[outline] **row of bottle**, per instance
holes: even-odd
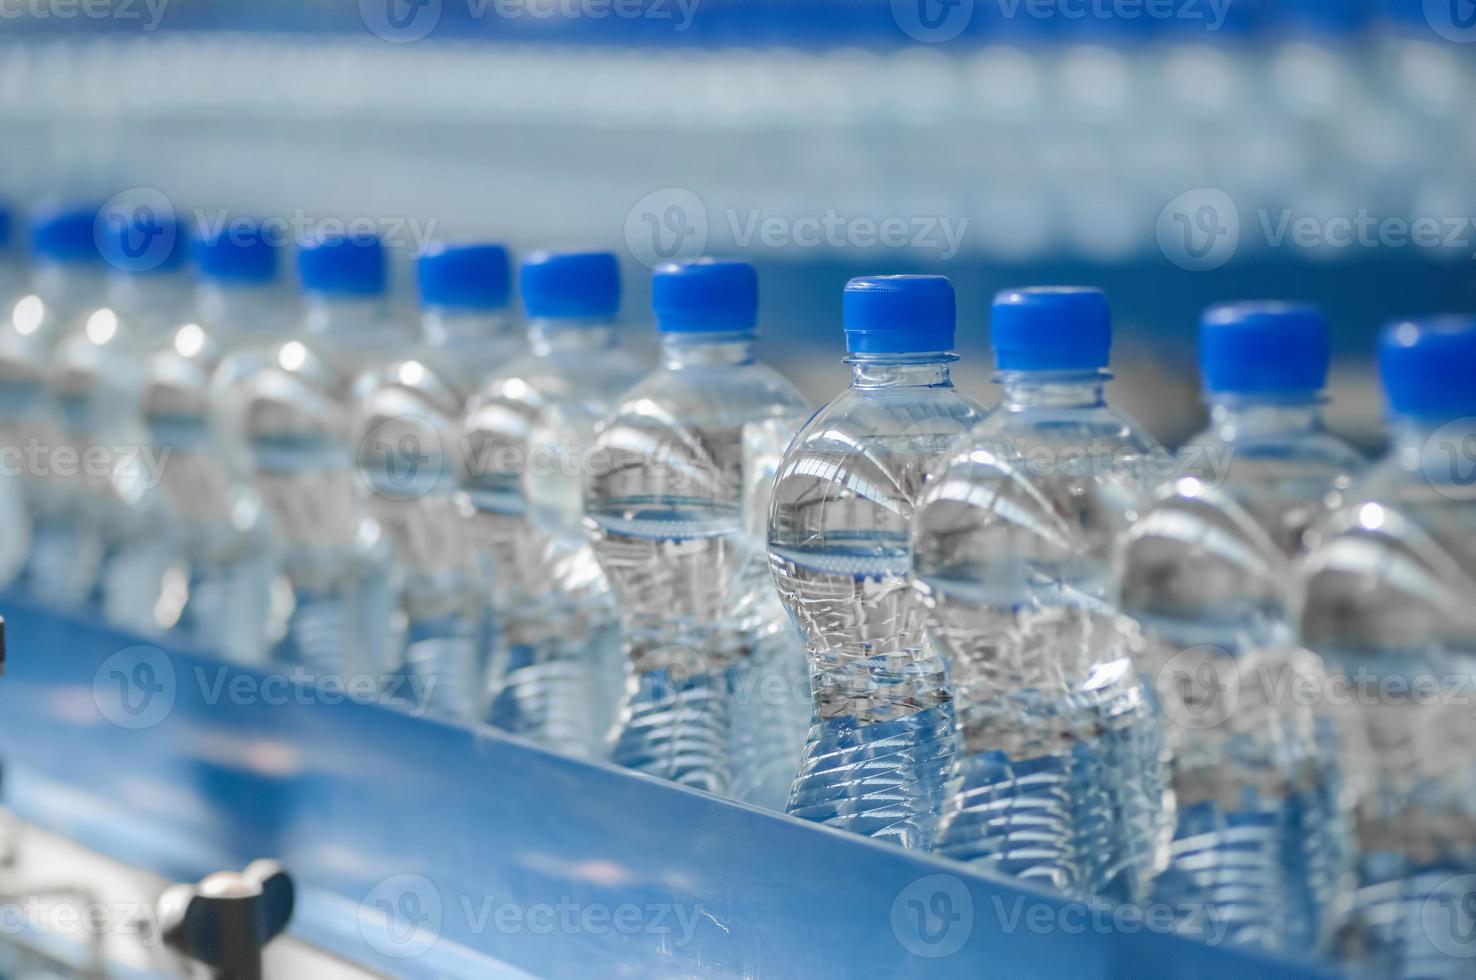
[[[1101,400],[1111,334],[1105,300],[1093,289],[1016,290],[998,298],[991,331],[1005,396],[992,412],[952,389],[953,289],[941,276],[856,279],[843,303],[854,386],[811,418],[800,394],[753,356],[758,282],[745,263],[702,262],[660,270],[652,284],[663,362],[653,374],[619,350],[617,261],[608,253],[536,254],[520,270],[528,332],[512,326],[506,253],[494,245],[434,248],[417,266],[425,316],[419,332],[385,312],[383,252],[370,238],[308,242],[297,253],[308,313],[299,330],[275,302],[276,248],[241,229],[196,243],[203,302],[183,327],[171,280],[183,259],[116,281],[108,308],[83,303],[95,262],[92,211],[42,215],[33,228],[36,294],[19,299],[0,345],[8,445],[129,446],[169,450],[156,484],[143,466],[96,480],[23,479],[32,544],[15,564],[26,587],[57,602],[101,601],[110,618],[143,632],[175,627],[237,659],[324,671],[410,671],[443,714],[482,719],[574,755],[607,751],[617,763],[831,824],[1088,895],[1171,904],[1188,932],[1223,923],[1232,939],[1300,949],[1339,940],[1366,957],[1407,964],[1435,950],[1418,915],[1469,867],[1470,775],[1431,744],[1468,742],[1459,711],[1364,699],[1330,712],[1328,674],[1356,678],[1362,695],[1424,667],[1468,670],[1472,503],[1460,468],[1438,454],[1469,446],[1473,329],[1468,321],[1397,325],[1380,351],[1399,440],[1390,460],[1354,483],[1360,460],[1321,428],[1318,405],[1327,359],[1326,326],[1313,308],[1262,304],[1220,308],[1206,317],[1203,348],[1214,426],[1175,461]]]
[[[509,255],[495,244],[435,245],[416,262],[422,322],[401,319],[387,302],[384,246],[372,237],[339,236],[299,243],[295,257],[304,299],[300,321],[281,287],[281,252],[269,225],[237,220],[192,242],[189,227],[170,224],[168,254],[128,261],[153,228],[99,226],[90,206],[38,211],[30,229],[31,291],[15,300],[0,339],[0,396],[8,406],[2,439],[8,467],[4,581],[62,608],[95,608],[117,626],[214,650],[239,663],[374,680],[401,690],[408,674],[417,707],[460,721],[486,721],[573,756],[597,755],[779,810],[787,796],[809,712],[803,653],[768,583],[762,536],[768,472],[809,409],[789,382],[751,360],[758,285],[748,265],[705,264],[663,272],[654,286],[663,334],[662,366],[655,372],[621,347],[619,261],[608,252],[538,253],[522,261],[518,283],[527,324],[511,315]],[[584,476],[597,473],[617,498],[645,459],[642,438],[653,397],[668,415],[735,427],[710,446],[665,437],[653,453],[698,490],[723,496],[697,518],[725,564],[723,575],[686,582],[692,613],[676,624],[668,602],[642,608],[651,572],[628,571],[642,545],[613,515],[593,543],[584,529]],[[664,714],[675,690],[686,699],[715,677],[714,710],[706,734]],[[716,334],[706,305],[710,281],[731,292],[730,328]],[[595,426],[612,413],[628,422],[595,445]],[[611,579],[631,596],[618,616]],[[605,745],[618,707],[621,731]]]
[[[988,412],[949,385],[954,319],[952,288],[940,276],[854,279],[845,292],[845,326],[855,383],[800,430],[780,464],[772,494],[768,547],[779,594],[808,641],[816,710],[790,812],[1080,894],[1159,906],[1190,934],[1295,951],[1334,951],[1395,975],[1461,976],[1475,950],[1476,773],[1468,754],[1476,730],[1466,692],[1476,680],[1476,548],[1476,317],[1393,324],[1378,349],[1395,441],[1388,458],[1370,469],[1320,421],[1329,350],[1328,327],[1316,307],[1278,302],[1214,307],[1201,325],[1202,369],[1213,425],[1173,457],[1103,399],[1111,337],[1108,307],[1099,290],[1071,288],[1011,290],[996,297],[990,328],[1003,398]]]

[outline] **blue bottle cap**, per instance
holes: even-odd
[[[586,252],[537,252],[523,259],[520,271],[520,290],[526,313],[531,318],[610,319],[618,313],[621,290],[620,271],[617,257],[612,252],[590,251]]]
[[[1001,291],[994,299],[991,320],[991,342],[1000,371],[1070,371],[1102,369],[1108,365],[1111,345],[1111,319],[1107,299],[1101,290],[1090,287],[1039,287]]]
[[[1446,315],[1424,319],[1395,322],[1384,329],[1379,341],[1378,356],[1383,388],[1390,409],[1394,415],[1448,420],[1476,414],[1476,316]]]
[[[365,234],[324,234],[298,243],[297,265],[303,291],[325,296],[346,297],[372,297],[382,295],[386,288],[386,263],[383,245],[377,236]]]
[[[1202,317],[1200,335],[1200,361],[1204,390],[1214,393],[1251,394],[1310,393],[1320,391],[1325,385],[1330,355],[1329,327],[1321,309],[1313,304],[1276,302],[1245,302],[1212,306]]]
[[[67,264],[81,264],[97,262],[100,257],[94,229],[101,205],[93,202],[80,203],[71,202],[39,207],[30,214],[29,227],[32,256],[41,260]]]
[[[688,263],[664,266],[655,272],[652,283],[652,304],[659,332],[747,332],[756,329],[758,301],[757,271],[748,262],[701,259]]]
[[[853,278],[847,283],[843,295],[843,320],[848,352],[855,354],[875,354],[952,351],[954,345],[956,314],[954,291],[950,280],[940,275],[888,275]]]
[[[510,261],[507,249],[503,245],[492,243],[453,244],[432,243],[416,263],[416,274],[422,307],[484,311],[504,309],[508,304],[510,295]]]
[[[111,208],[102,215],[96,228],[98,248],[103,260],[114,269],[124,273],[141,274],[176,272],[184,267],[190,251],[190,230],[187,224],[172,214],[161,215],[145,208],[116,210]]]
[[[271,283],[276,278],[279,267],[280,243],[255,219],[232,218],[215,231],[202,232],[193,245],[198,278],[209,282],[248,285]]]

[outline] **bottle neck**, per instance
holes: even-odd
[[[207,327],[223,336],[258,337],[282,337],[290,333],[291,327],[281,292],[272,284],[233,284],[206,282],[198,286],[196,292],[196,309],[201,320]]]
[[[392,340],[410,344],[415,342],[415,333],[408,325],[401,327],[396,325],[388,314],[387,305],[383,296],[337,296],[318,294],[308,294],[305,299],[304,330],[310,336],[352,347],[371,341],[376,343]]]
[[[1273,395],[1211,394],[1207,400],[1212,429],[1221,440],[1229,442],[1249,436],[1304,433],[1320,431],[1323,427],[1322,400],[1320,392],[1296,392]]]
[[[1063,371],[1007,371],[997,373],[996,378],[1002,389],[1000,408],[1006,411],[1016,411],[1038,408],[1096,408],[1105,405],[1104,387],[1109,375],[1101,369]]]
[[[907,387],[952,387],[949,365],[958,357],[952,352],[880,353],[853,353],[846,358],[853,371],[852,387],[863,389]]]
[[[566,351],[596,351],[612,349],[617,345],[618,340],[613,324],[602,318],[537,318],[528,323],[528,339],[534,353],[540,356]]]
[[[482,310],[441,308],[431,308],[423,311],[421,321],[422,338],[428,347],[447,349],[466,349],[492,345],[499,345],[518,339],[518,331],[507,311],[503,309]]]
[[[122,316],[141,325],[145,331],[152,334],[174,327],[193,318],[193,296],[186,278],[182,274],[161,273],[157,274],[112,276],[107,280],[106,298],[109,305]]]
[[[1447,415],[1434,417],[1396,416],[1391,423],[1389,459],[1403,471],[1417,476],[1420,481],[1462,486],[1468,493],[1471,485],[1469,469],[1469,446],[1476,445],[1476,418],[1468,416],[1454,418]]]
[[[38,259],[33,265],[31,272],[32,288],[48,307],[64,315],[69,315],[99,304],[103,298],[103,274],[94,263],[63,263]]]
[[[661,361],[663,366],[670,369],[680,369],[700,366],[750,364],[754,359],[755,335],[751,332],[709,333],[687,332],[670,332],[661,335]]]

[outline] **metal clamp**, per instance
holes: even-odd
[[[262,980],[262,951],[267,942],[284,930],[292,914],[295,888],[291,879],[276,861],[258,860],[240,872],[224,871],[210,875],[196,885],[176,885],[167,890],[159,901],[159,919],[164,943],[206,966],[218,980]]]

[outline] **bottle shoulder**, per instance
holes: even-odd
[[[1134,419],[1108,405],[1077,408],[1045,406],[1020,408],[1001,407],[992,412],[971,433],[974,444],[1022,452],[1036,446],[1072,447],[1087,451],[1120,450],[1142,456],[1164,453],[1163,446]]]
[[[975,401],[952,387],[853,389],[846,390],[816,411],[801,428],[794,441],[792,451],[808,445],[834,444],[852,447],[852,451],[864,452],[863,446],[872,446],[893,439],[904,442],[923,435],[934,445],[951,445],[973,430],[990,413]]]
[[[802,418],[811,410],[804,397],[786,377],[760,361],[737,365],[700,365],[677,368],[662,366],[647,374],[621,396],[610,413],[611,420],[623,418],[678,427],[685,425],[699,428],[741,426],[745,423],[780,418]]]

